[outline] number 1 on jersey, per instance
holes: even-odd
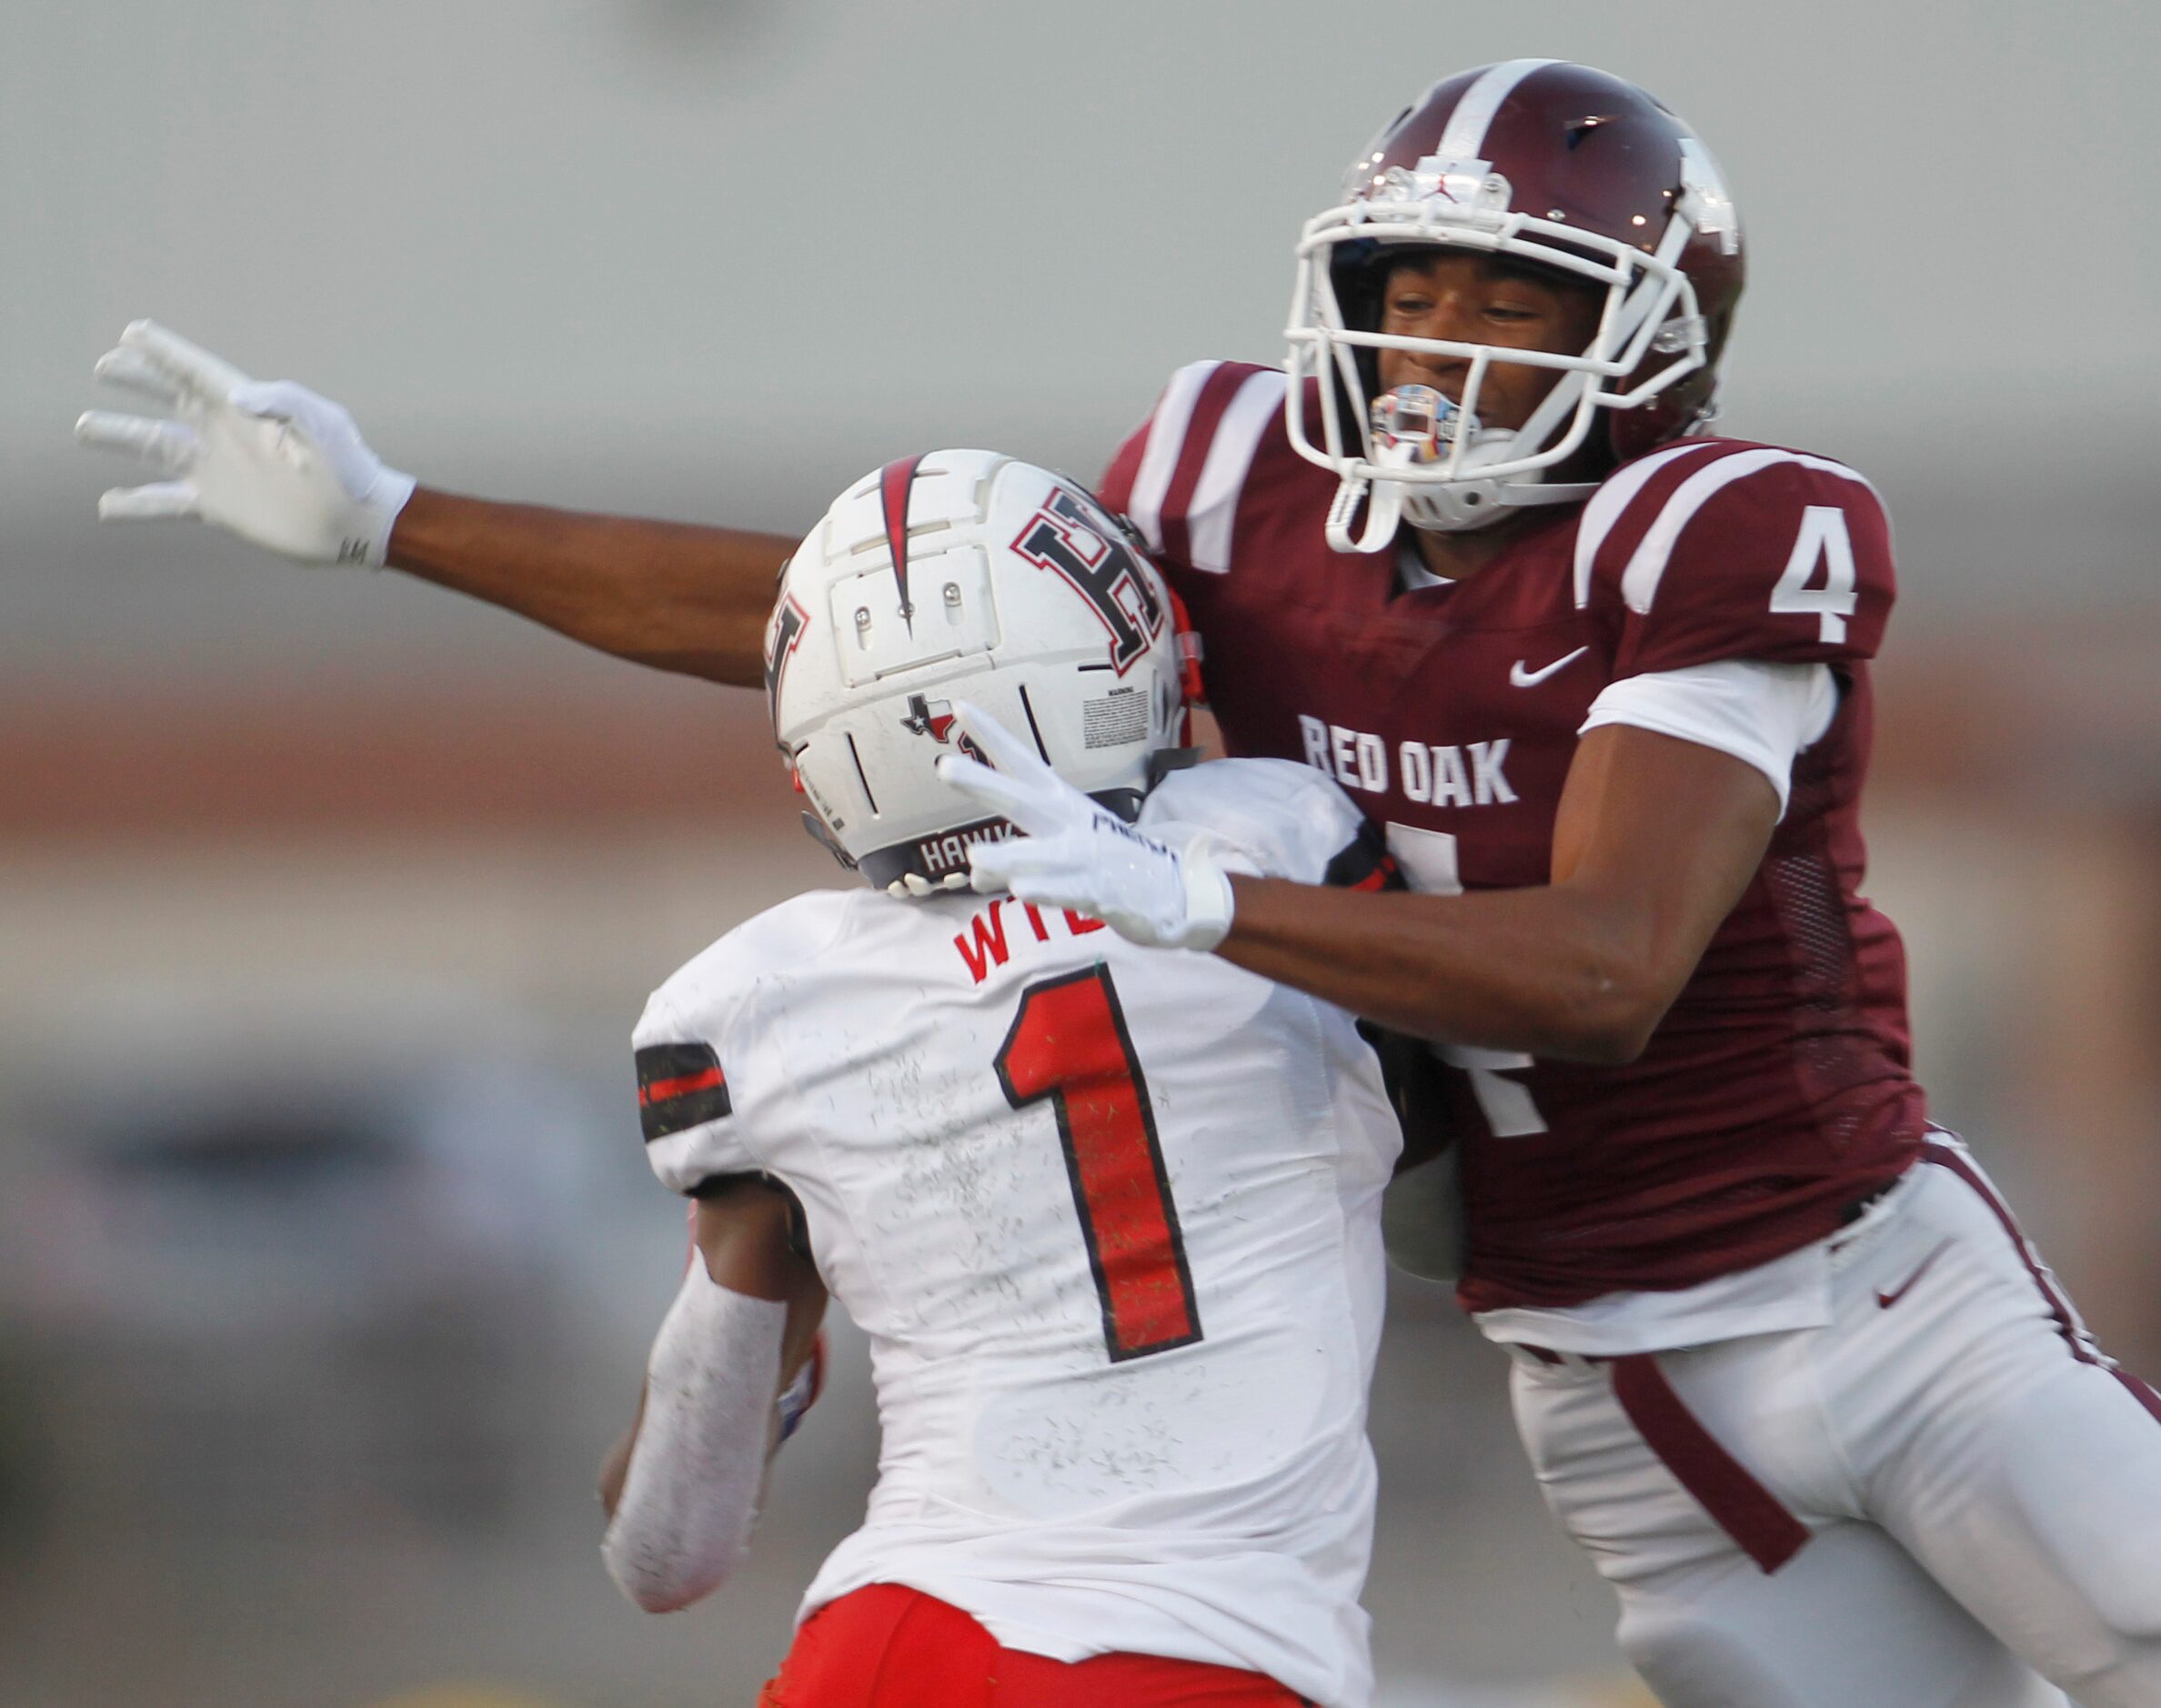
[[[1018,1110],[1046,1100],[1052,1104],[1102,1314],[1106,1347],[1114,1363],[1202,1340],[1195,1297],[1148,1090],[1107,966],[1098,966],[1029,986],[994,1063],[1008,1100]]]

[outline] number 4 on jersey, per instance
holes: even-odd
[[[1108,968],[1097,967],[1031,985],[1022,992],[1018,1015],[994,1061],[1006,1098],[1018,1110],[1048,1100],[1053,1108],[1101,1311],[1106,1348],[1114,1363],[1188,1344],[1203,1339],[1175,1204],[1171,1199],[1151,1103]]]
[[[1773,614],[1819,614],[1819,641],[1827,645],[1845,640],[1846,620],[1857,609],[1856,569],[1844,513],[1836,506],[1808,506],[1804,512],[1802,527],[1785,568],[1772,594],[1769,608]],[[1824,573],[1822,586],[1809,586],[1820,563]]]

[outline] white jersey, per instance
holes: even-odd
[[[1138,949],[1084,917],[963,893],[911,902],[859,890],[806,894],[750,920],[688,964],[653,997],[636,1035],[653,1167],[680,1192],[715,1176],[760,1171],[797,1194],[824,1281],[870,1339],[883,1443],[867,1519],[817,1574],[801,1612],[880,1581],[911,1586],[967,1610],[1005,1645],[1070,1661],[1117,1649],[1254,1670],[1331,1708],[1365,1703],[1371,1689],[1367,1620],[1357,1603],[1370,1553],[1375,1478],[1363,1423],[1384,1296],[1378,1202],[1401,1142],[1373,1054],[1344,1011],[1204,955]],[[1151,795],[1142,826],[1242,851],[1252,869],[1313,882],[1358,832],[1359,816],[1331,782],[1281,761],[1224,761],[1173,775]]]

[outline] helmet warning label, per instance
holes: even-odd
[[[1086,749],[1125,745],[1145,739],[1149,730],[1148,697],[1131,687],[1115,689],[1109,696],[1083,702],[1083,738]]]

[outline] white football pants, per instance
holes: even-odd
[[[1599,1361],[1513,1347],[1517,1422],[1551,1508],[1620,1593],[1619,1644],[1668,1708],[2045,1708],[2069,1695],[2087,1708],[2153,1708],[2161,1703],[2161,1402],[2100,1356],[2066,1298],[1961,1143],[1935,1134],[1925,1161],[1834,1242],[1833,1323],[1623,1360]]]

